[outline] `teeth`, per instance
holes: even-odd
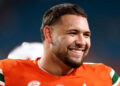
[[[72,51],[72,52],[79,53],[81,53],[83,51],[73,50]]]

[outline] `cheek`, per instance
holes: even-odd
[[[53,43],[55,44],[59,47],[64,47],[65,48],[69,46],[75,39],[76,38],[66,35],[60,35],[55,37],[54,36]]]
[[[72,36],[67,35],[64,39],[68,42],[73,42],[76,38]]]
[[[65,36],[67,37],[63,37],[61,40],[61,41],[64,46],[68,46],[75,40],[71,37]]]

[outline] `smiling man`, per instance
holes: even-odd
[[[41,67],[46,69],[52,73],[54,75],[63,75],[68,73],[75,68],[80,67],[78,66],[82,65],[84,57],[86,56],[89,50],[90,46],[90,32],[87,20],[86,15],[82,16],[79,14],[66,14],[62,16],[61,16],[59,20],[57,21],[58,23],[54,25],[46,25],[44,28],[44,34],[45,36],[44,45],[46,49],[45,50],[44,58],[41,58],[40,63]],[[49,62],[48,67],[46,63],[46,62]],[[58,63],[57,64],[57,65],[54,64]],[[66,70],[67,69],[69,70]]]
[[[44,47],[44,53],[42,58],[38,58],[34,61],[22,60],[13,60],[7,59],[0,62],[0,69],[1,67],[0,74],[0,78],[1,82],[0,83],[1,85],[12,86],[120,86],[120,81],[119,77],[115,71],[112,68],[105,65],[101,63],[97,64],[87,64],[83,63],[85,57],[88,53],[91,45],[90,40],[91,33],[89,27],[87,19],[87,15],[84,10],[79,7],[79,6],[72,4],[60,4],[51,8],[44,14],[41,29]]]

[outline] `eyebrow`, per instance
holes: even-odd
[[[79,30],[75,29],[70,29],[66,31],[69,32],[73,32],[71,31],[77,32],[81,32]],[[90,31],[84,31],[84,33],[92,34],[91,33]]]
[[[81,32],[79,30],[75,29],[70,29],[66,31],[69,32],[74,32],[72,31],[77,32]]]

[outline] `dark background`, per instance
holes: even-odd
[[[73,3],[78,5],[85,9],[88,15],[88,19],[92,35],[91,39],[92,45],[90,52],[86,59],[86,61],[95,62],[101,62],[114,68],[120,76],[120,61],[119,63],[120,57],[120,0],[0,0],[0,59],[2,59],[6,58],[9,52],[17,46],[21,44],[21,43],[25,41],[28,42],[41,42],[40,29],[42,16],[46,10],[52,6],[57,4],[66,2],[69,3]]]

